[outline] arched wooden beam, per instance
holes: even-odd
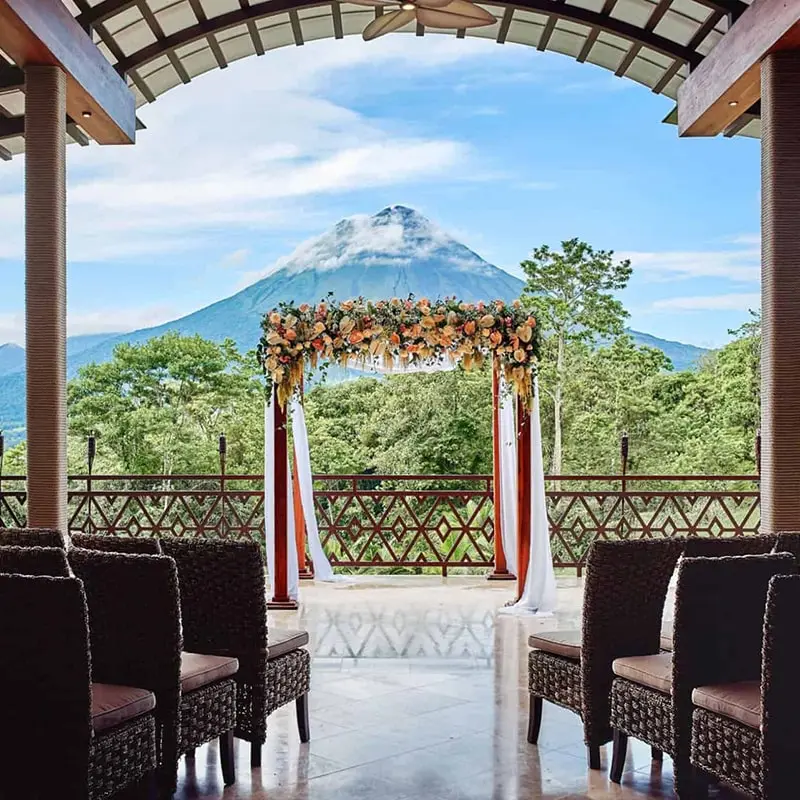
[[[137,5],[138,0],[104,0],[79,15],[79,22],[87,29],[119,13]],[[719,12],[730,15],[734,18],[738,18],[749,6],[741,0],[697,0],[698,3]],[[499,4],[523,9],[530,7],[524,1],[511,4]],[[295,2],[291,7],[298,8],[322,4]],[[559,5],[559,3],[547,3],[548,8]],[[492,1],[491,5],[499,5]],[[289,10],[286,6],[283,11]]]
[[[186,28],[151,44],[130,55],[115,65],[121,75],[139,67],[170,51],[224,30],[254,21],[301,8],[329,6],[330,3],[313,0],[272,0],[267,4],[240,8]],[[503,4],[517,9],[538,12],[606,31],[619,37],[695,67],[704,58],[701,54],[659,35],[613,17],[576,6],[568,5],[550,0],[519,0],[515,3]],[[117,0],[105,0],[112,3]]]

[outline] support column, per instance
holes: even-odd
[[[531,419],[529,410],[525,408],[522,398],[517,397],[517,419],[518,487],[517,498],[518,502],[517,515],[517,599],[521,599],[525,586],[530,556],[531,538],[531,491],[532,487],[531,460]]]
[[[25,71],[26,100],[25,131],[26,141],[25,174],[27,431],[27,517],[29,526],[67,530],[66,388],[66,79],[62,69],[52,66],[26,66]]]
[[[762,382],[761,529],[764,533],[800,530],[800,50],[773,52],[761,63],[762,163],[762,339],[761,378]]]
[[[508,571],[502,533],[502,498],[501,465],[502,456],[501,448],[500,411],[501,404],[499,362],[495,357],[493,361],[492,384],[493,440],[493,504],[494,556],[494,570],[487,576],[489,580],[514,580],[515,576]]]
[[[290,598],[288,590],[288,555],[289,551],[288,514],[288,501],[287,416],[286,407],[282,408],[275,395],[272,405],[272,412],[274,416],[274,459],[273,463],[275,540],[274,549],[274,576],[273,597],[268,603],[268,609],[297,609],[298,603]],[[270,476],[265,475],[265,480],[269,480]],[[296,547],[293,540],[291,546]]]

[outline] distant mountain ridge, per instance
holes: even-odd
[[[345,218],[327,232],[300,244],[289,256],[278,260],[270,274],[235,294],[167,324],[126,333],[93,334],[68,339],[68,373],[71,377],[85,364],[110,360],[114,348],[123,342],[141,343],[172,330],[185,335],[197,334],[215,341],[232,338],[242,352],[252,349],[258,343],[262,314],[284,301],[316,303],[331,292],[339,301],[358,296],[376,299],[413,294],[433,298],[456,295],[467,302],[496,299],[512,300],[518,297],[524,282],[486,261],[415,210],[395,204],[374,215]],[[14,345],[0,346],[0,428],[18,432],[24,429],[24,350]],[[676,370],[692,367],[706,350],[629,330],[635,342],[659,348],[672,360]]]

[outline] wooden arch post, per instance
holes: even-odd
[[[274,423],[273,468],[275,540],[274,549],[274,576],[273,595],[268,604],[269,609],[297,609],[298,603],[289,596],[288,581],[289,532],[288,527],[288,452],[287,435],[287,411],[278,401],[276,392],[271,409]],[[269,480],[270,476],[265,474],[265,480]]]
[[[493,361],[492,382],[493,440],[493,519],[494,541],[494,569],[488,576],[488,580],[514,580],[515,576],[508,571],[502,533],[502,493],[501,470],[502,453],[501,446],[500,415],[501,400],[500,395],[500,368],[498,360],[494,357]]]
[[[531,416],[522,399],[519,395],[517,401],[517,478],[518,482],[517,493],[517,577],[518,583],[517,600],[521,599],[525,586],[527,576],[531,544],[531,491],[532,487],[531,460]]]

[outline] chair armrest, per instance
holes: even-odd
[[[787,787],[795,785],[796,772],[800,751],[800,643],[797,633],[797,624],[800,617],[800,576],[777,576],[770,581],[764,626],[762,673],[762,720],[765,797],[783,797]]]

